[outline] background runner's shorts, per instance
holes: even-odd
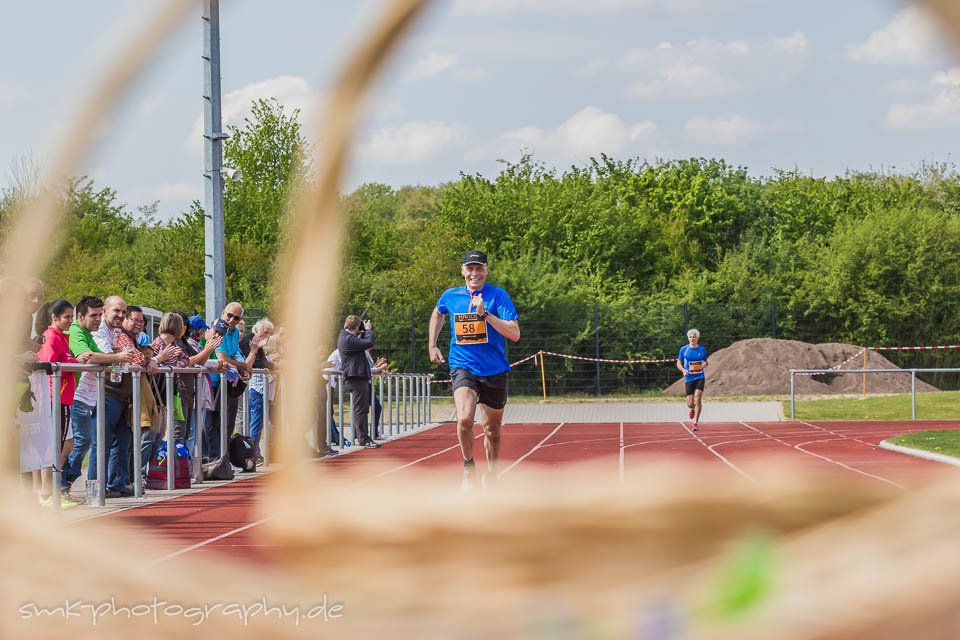
[[[694,395],[694,391],[698,389],[703,393],[705,386],[705,378],[702,377],[696,380],[690,381],[685,383],[686,394],[687,396]]]
[[[490,376],[477,376],[465,369],[457,368],[451,371],[452,390],[464,387],[474,390],[478,395],[478,402],[493,409],[502,409],[506,404],[508,392],[508,373],[506,372]]]

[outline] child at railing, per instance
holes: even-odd
[[[81,353],[77,358],[71,356],[68,344],[69,340],[66,333],[73,321],[74,307],[70,302],[64,299],[59,299],[42,307],[38,312],[35,327],[42,343],[37,355],[39,361],[65,363],[88,363],[92,352]],[[76,384],[76,376],[72,373],[66,373],[60,377],[60,406],[52,408],[55,415],[59,415],[61,456],[56,463],[62,468],[73,447],[74,441],[70,418]],[[40,504],[46,507],[53,505],[52,468],[45,468],[40,471],[41,483],[39,494]],[[81,498],[74,498],[67,489],[60,495],[61,509],[70,509],[86,501]],[[52,391],[53,379],[51,375],[50,382]]]

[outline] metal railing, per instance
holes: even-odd
[[[371,379],[371,411],[369,428],[374,430],[380,418],[383,437],[389,438],[423,428],[432,423],[432,396],[430,380],[434,378],[432,374],[391,373],[375,375]],[[333,416],[333,399],[335,386],[337,399],[339,447],[343,448],[348,440],[345,435],[344,412],[345,403],[344,380],[340,371],[328,369],[323,372],[327,378],[326,393],[326,414],[328,418]],[[331,430],[328,424],[325,436],[327,448],[331,446]],[[377,398],[381,399],[381,415],[377,413]],[[351,420],[352,439],[356,442],[356,434]],[[377,434],[371,433],[372,438]]]
[[[88,496],[88,505],[105,507],[109,445],[106,441],[106,375],[114,370],[113,366],[59,363],[40,363],[44,369],[49,365],[52,382],[50,431],[53,444],[53,487],[59,492],[62,483],[60,463],[60,403],[61,381],[63,373],[95,373],[97,389],[95,434],[90,434],[90,441],[97,443],[95,460],[89,460],[87,465],[96,465],[96,496]],[[167,444],[167,453],[165,460],[168,490],[175,490],[177,457],[174,433],[174,403],[175,375],[196,375],[198,385],[207,383],[202,376],[221,376],[220,385],[227,384],[225,373],[215,372],[200,366],[182,368],[178,367],[160,366],[156,374],[165,377],[164,420],[164,433]],[[142,431],[141,424],[141,390],[145,368],[127,364],[120,370],[124,374],[130,374],[132,386],[132,430],[133,477],[134,497],[143,497],[142,472],[144,463],[141,452]],[[193,464],[191,471],[193,483],[200,484],[204,481],[200,462],[203,456],[204,424],[199,420],[203,412],[201,395],[198,388],[194,396],[195,405],[192,419],[195,425],[195,447],[191,453]],[[226,393],[220,393],[219,435],[221,456],[228,456],[228,398]],[[271,430],[267,377],[264,381],[264,397],[262,435],[265,466],[269,464],[269,445]],[[280,374],[264,369],[252,369],[253,375],[276,376]],[[249,409],[244,414],[243,434],[249,434]],[[249,383],[243,392],[244,407],[249,407]],[[53,510],[60,511],[60,500],[52,500]]]
[[[795,421],[796,387],[796,375],[841,375],[854,374],[858,375],[873,374],[911,374],[911,420],[917,420],[916,386],[917,373],[960,373],[960,368],[911,368],[907,369],[850,369],[846,370],[828,369],[790,369],[790,419]]]
[[[380,421],[383,437],[390,438],[424,428],[432,423],[432,409],[431,374],[378,374],[371,379],[371,429]],[[109,445],[106,441],[106,377],[116,370],[110,365],[54,363],[40,363],[45,370],[48,364],[52,382],[50,432],[53,445],[53,487],[58,491],[62,484],[60,457],[60,402],[61,380],[64,374],[95,373],[97,390],[95,432],[90,434],[90,443],[96,442],[96,460],[88,460],[88,465],[96,465],[96,488],[93,496],[88,496],[88,505],[105,507]],[[198,385],[205,384],[204,375],[220,376],[220,385],[228,384],[224,373],[212,371],[202,366],[182,367],[160,366],[154,375],[164,377],[163,422],[167,451],[165,462],[168,490],[175,490],[177,477],[174,411],[175,375],[196,375]],[[120,371],[131,376],[132,398],[132,470],[134,498],[143,497],[142,470],[151,461],[142,459],[141,392],[146,368],[127,364]],[[265,466],[270,466],[270,446],[274,427],[271,417],[269,389],[272,380],[280,383],[280,371],[254,368],[251,375],[263,375],[262,425],[260,446]],[[198,388],[195,393],[192,419],[195,431],[190,474],[194,485],[204,481],[201,461],[204,455],[203,397]],[[336,388],[339,417],[339,446],[343,449],[345,438],[344,409],[346,404],[343,381],[339,372],[326,369],[327,382],[326,407],[328,418],[333,415],[333,380],[337,381]],[[215,393],[219,406],[219,440],[221,456],[228,456],[228,393]],[[250,435],[250,383],[239,398],[244,410],[242,422],[235,428],[244,435]],[[331,446],[331,430],[324,420],[326,448]],[[60,511],[60,501],[53,500],[53,510]],[[377,411],[377,398],[381,399],[381,415]]]

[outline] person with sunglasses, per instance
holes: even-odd
[[[237,326],[243,318],[244,310],[239,302],[230,302],[225,307],[220,317],[226,325],[226,330],[220,343],[214,353],[221,366],[234,369],[239,372],[241,381],[247,381],[251,375],[251,366],[243,356],[239,345],[241,336]],[[221,383],[221,376],[213,376],[212,384],[214,391],[214,409],[208,413],[205,428],[205,451],[211,460],[222,456],[220,444],[220,405],[218,393]],[[241,394],[227,393],[227,414],[226,429],[228,438],[234,432]]]

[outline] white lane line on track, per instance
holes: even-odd
[[[734,444],[739,444],[749,442],[765,441],[768,438],[742,438],[740,439],[729,440],[721,442],[708,446],[708,450],[715,453],[715,448],[718,447]]]
[[[152,566],[195,550],[206,546],[220,540],[267,522],[273,518],[272,515],[239,528],[224,533],[217,536],[192,545],[171,553],[149,562],[148,564]]]
[[[378,474],[352,484],[347,486],[354,486],[367,483],[385,476],[410,467],[422,462],[460,447],[459,443],[446,448],[397,467],[382,472]],[[474,436],[474,440],[481,439],[484,435],[482,431],[479,434]]]
[[[500,478],[515,467],[541,447],[567,423],[562,422],[552,431],[536,445],[525,454],[516,460],[509,466],[498,473],[496,478]]]
[[[889,479],[861,470],[829,457],[815,453],[804,448],[805,445],[841,440],[849,441],[855,439],[836,434],[838,437],[810,441],[792,445],[782,440],[753,427],[742,421],[742,425],[760,434],[777,441],[796,450],[811,456],[816,457],[846,469],[852,472],[872,478],[897,487],[901,489],[906,489],[903,485]],[[829,432],[826,428],[821,430]],[[807,425],[813,427],[815,425]]]
[[[619,483],[623,485],[624,481],[625,469],[624,470],[625,462],[624,430],[624,424],[621,420],[619,424]]]
[[[699,443],[708,451],[714,455],[732,469],[745,478],[750,481],[756,483],[756,480],[744,471],[738,467],[717,451],[713,450],[700,438],[698,434],[689,429],[682,421],[678,423]]]
[[[274,516],[269,516],[262,519],[192,545],[154,560],[147,564],[152,565],[157,564],[173,558],[201,548],[223,539],[260,525],[272,520]],[[455,445],[384,472],[369,478],[346,486],[355,486],[406,468],[459,447],[459,443]],[[475,436],[475,440],[484,436],[482,430],[481,433]]]
[[[594,438],[579,440],[572,440],[545,444],[542,448],[556,447],[574,444],[580,444],[604,442],[607,443],[618,440],[616,437],[608,437],[606,438]]]
[[[877,445],[872,444],[856,438],[845,436],[830,429],[823,427],[804,421],[800,421],[800,423],[809,427],[823,431],[842,438],[853,440],[860,443],[871,447],[877,449]]]
[[[624,448],[627,448],[652,444],[661,444],[675,442],[684,442],[689,441],[689,437],[682,437],[676,438],[660,439],[650,440],[626,444]]]

